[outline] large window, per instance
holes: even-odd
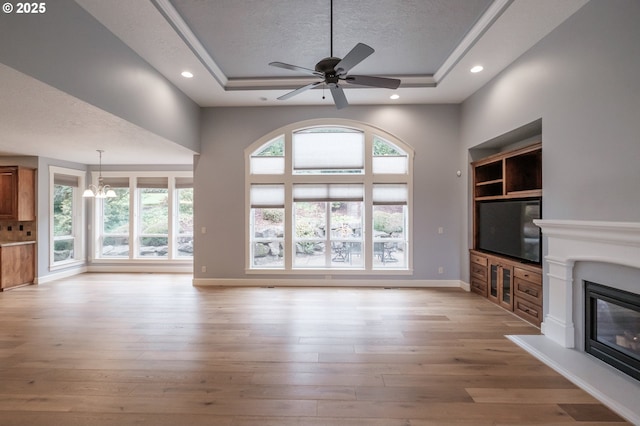
[[[103,181],[115,191],[116,197],[95,200],[97,232],[94,254],[97,259],[122,261],[126,259],[149,260],[192,260],[193,254],[193,178],[190,172],[143,172],[133,173],[103,172]]]
[[[302,127],[290,126],[274,136],[270,135],[252,145],[245,152],[247,160],[247,217],[248,227],[247,270],[252,271],[291,271],[308,272],[330,270],[342,273],[391,270],[395,272],[411,270],[410,217],[411,206],[412,150],[400,141],[382,131],[357,123],[335,120],[331,123],[314,122]]]
[[[98,257],[109,258],[128,258],[130,253],[129,241],[130,219],[130,198],[129,177],[120,178],[108,178],[104,179],[105,184],[109,184],[116,194],[116,197],[102,199],[101,205],[102,209],[101,224],[100,252]]]
[[[62,168],[51,166],[50,171],[50,268],[67,267],[77,263],[81,263],[85,261],[83,228],[84,212],[81,192],[84,188],[84,171]]]
[[[175,255],[179,258],[193,258],[194,221],[194,210],[193,197],[194,193],[193,188],[193,178],[189,177],[177,177],[175,183],[177,203],[177,219],[175,236],[176,240],[175,249]]]

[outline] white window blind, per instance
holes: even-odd
[[[56,185],[60,185],[73,187],[77,187],[79,186],[78,182],[79,178],[76,176],[61,174],[56,173],[55,175],[54,173],[54,184]]]
[[[284,185],[256,184],[251,186],[250,193],[250,202],[252,208],[283,208],[285,200],[284,191]]]
[[[264,156],[266,157],[251,157],[250,162],[250,168],[251,174],[284,174],[285,168],[285,161],[284,157],[276,157],[274,156],[270,157]]]
[[[177,177],[175,180],[175,188],[181,189],[186,188],[193,188],[193,178],[191,177]]]
[[[407,156],[374,156],[372,160],[373,174],[406,174],[408,171],[408,160]]]
[[[168,188],[168,177],[139,177],[137,180],[137,188]]]
[[[364,192],[362,184],[300,184],[294,185],[293,192],[294,201],[362,201]]]
[[[104,177],[102,182],[106,185],[108,185],[112,188],[128,188],[129,186],[129,178],[125,177]]]
[[[406,205],[408,198],[408,190],[406,184],[374,184],[372,189],[373,205]]]
[[[304,133],[294,133],[293,162],[294,170],[356,170],[364,168],[364,138],[361,132],[348,132],[342,133],[332,132]]]

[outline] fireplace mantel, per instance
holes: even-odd
[[[544,319],[540,329],[547,337],[566,348],[573,348],[575,344],[575,332],[573,320],[574,301],[573,296],[573,269],[576,261],[602,262],[640,268],[640,223],[630,222],[581,221],[571,220],[536,220],[535,224],[541,227],[543,235],[547,240],[547,253],[544,259],[546,271]]]

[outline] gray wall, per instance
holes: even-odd
[[[50,197],[49,188],[50,182],[49,167],[52,166],[62,167],[86,172],[89,168],[85,165],[43,157],[38,157],[37,172],[37,258],[36,278],[41,279],[51,274],[58,273],[62,273],[66,270],[74,270],[82,267],[85,265],[78,265],[68,268],[59,269],[53,272],[49,271],[50,217]],[[87,242],[90,238],[91,237],[87,237]],[[87,182],[89,181],[87,175]],[[90,217],[84,216],[88,219]],[[87,226],[84,224],[86,230]]]
[[[266,134],[286,125],[304,120],[322,118],[340,118],[354,120],[378,127],[396,136],[415,149],[414,173],[414,275],[393,277],[399,279],[459,279],[460,264],[459,247],[464,211],[460,201],[465,188],[464,180],[456,176],[456,171],[467,166],[460,160],[459,131],[459,105],[440,105],[435,106],[351,107],[339,112],[333,107],[292,107],[208,108],[203,111],[201,154],[195,164],[195,257],[194,262],[195,278],[245,278],[245,231],[247,227],[244,215],[244,149]],[[444,268],[445,274],[437,274],[439,265]],[[444,227],[444,235],[437,234],[438,227]],[[202,227],[208,228],[205,235],[199,233]],[[207,273],[200,272],[202,266],[207,266]]]
[[[2,16],[0,28],[0,57],[3,63],[91,104],[194,151],[199,152],[199,107],[81,7],[72,0],[57,0],[47,3],[47,11],[43,14],[14,14]]]
[[[468,149],[538,119],[542,118],[543,162],[543,217],[549,219],[603,220],[610,221],[640,221],[640,81],[638,74],[640,63],[640,2],[636,0],[592,0],[488,84],[463,103],[461,134],[463,147],[461,158],[467,157]],[[465,256],[471,240],[470,224],[467,220],[461,256]],[[470,208],[470,188],[464,199],[466,210]],[[468,265],[463,261],[463,277],[468,275]]]
[[[633,0],[593,0],[523,56],[504,72],[465,102],[462,111],[462,135],[464,147],[468,148],[542,117],[544,197],[544,214],[546,218],[565,219],[640,221],[640,80],[637,75],[640,64],[640,2]]]

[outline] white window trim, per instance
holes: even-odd
[[[102,232],[102,200],[95,198],[91,223],[92,234],[89,261],[94,264],[155,264],[160,262],[164,265],[178,265],[193,264],[193,258],[181,257],[177,256],[177,249],[174,242],[177,216],[177,200],[175,200],[176,178],[193,178],[193,171],[141,171],[137,172],[113,171],[102,171],[102,176],[106,178],[129,178],[130,210],[129,234],[130,248],[128,257],[119,257],[107,258],[99,256],[100,244],[100,239]],[[142,258],[137,256],[139,245],[137,232],[139,216],[138,201],[136,181],[140,177],[168,177],[168,200],[169,205],[168,216],[168,253],[168,257],[148,258]],[[91,179],[94,184],[98,182],[99,171],[91,171]]]
[[[71,169],[55,166],[49,166],[49,270],[54,271],[84,264],[87,262],[86,253],[85,215],[86,209],[82,194],[85,188],[85,180],[86,172],[82,170]],[[54,197],[55,175],[60,174],[78,177],[78,187],[74,193],[74,207],[73,211],[74,221],[73,231],[74,247],[74,259],[56,262],[54,260]]]
[[[413,275],[413,168],[414,150],[408,145],[395,136],[379,128],[357,121],[342,119],[314,119],[295,123],[282,127],[263,136],[244,150],[245,166],[245,250],[245,274],[313,275]],[[357,269],[337,268],[327,268],[317,269],[293,267],[293,255],[289,254],[293,246],[293,220],[292,213],[293,197],[292,193],[293,185],[299,183],[361,183],[365,186],[364,205],[364,237],[362,253],[372,253],[374,240],[372,235],[373,219],[368,212],[372,212],[372,189],[374,183],[406,183],[408,192],[407,210],[408,214],[407,226],[405,237],[409,254],[407,259],[406,268],[373,268],[373,257],[365,256],[364,268]],[[292,138],[294,132],[313,127],[342,127],[363,131],[365,141],[365,173],[349,175],[329,175],[297,174],[293,173]],[[251,266],[251,251],[250,218],[251,214],[250,193],[251,184],[285,184],[285,216],[284,221],[287,231],[284,238],[285,256],[284,268],[257,269]],[[283,134],[285,139],[285,173],[274,175],[261,174],[251,175],[251,155],[261,146]],[[373,174],[373,136],[379,136],[395,145],[407,154],[408,164],[406,174]]]

